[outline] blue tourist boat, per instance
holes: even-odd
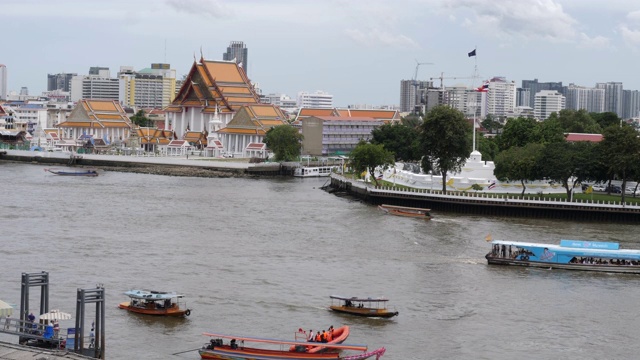
[[[618,243],[574,240],[561,240],[559,245],[555,244],[550,244],[497,240],[493,240],[491,250],[485,257],[490,265],[505,265],[535,267],[549,269],[560,269],[607,272],[640,274],[640,250],[622,249]]]

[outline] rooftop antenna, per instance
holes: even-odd
[[[204,60],[203,51],[202,50],[202,46],[200,46],[200,49],[201,59]]]
[[[167,45],[167,41],[165,37],[164,46],[164,63],[166,63],[166,55]]]

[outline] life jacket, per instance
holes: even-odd
[[[316,336],[316,342],[321,342],[322,339],[321,334],[319,331]]]
[[[328,333],[324,332],[322,334],[322,342],[326,342],[324,343],[328,342]]]

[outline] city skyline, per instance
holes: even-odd
[[[479,0],[402,0],[397,2],[332,0],[320,2],[285,0],[263,1],[187,0],[83,1],[6,0],[3,7],[5,29],[11,29],[10,47],[0,55],[0,63],[7,66],[8,90],[18,92],[25,85],[33,96],[47,89],[47,74],[68,73],[86,74],[90,66],[105,66],[116,72],[120,66],[147,67],[149,63],[169,63],[180,78],[188,72],[195,58],[220,60],[231,41],[243,41],[251,56],[250,80],[258,84],[263,94],[282,93],[293,96],[299,92],[322,90],[334,95],[335,106],[365,104],[380,105],[399,104],[400,81],[413,79],[417,61],[434,63],[420,66],[416,80],[427,80],[444,75],[446,86],[461,84],[472,86],[495,76],[502,76],[520,86],[521,81],[531,79],[590,87],[606,82],[622,82],[625,89],[640,89],[640,79],[632,77],[634,56],[640,48],[640,8],[627,1],[612,0],[604,8],[600,1],[541,0],[533,3],[514,0],[491,2]],[[476,62],[480,76],[476,81],[461,78],[472,76]],[[475,49],[476,58],[467,54]]]

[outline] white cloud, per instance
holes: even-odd
[[[229,14],[228,10],[217,0],[166,0],[165,3],[170,7],[180,12],[184,12],[188,14],[205,15],[220,18]]]
[[[386,46],[406,48],[419,48],[420,46],[413,40],[409,37],[401,34],[393,34],[376,28],[366,31],[364,31],[357,29],[346,29],[345,32],[350,38],[359,43],[372,47],[380,45]]]
[[[626,44],[632,47],[640,47],[640,30],[634,29],[629,28],[627,25],[624,24],[618,27],[622,37]]]
[[[611,47],[611,42],[609,38],[602,36],[596,36],[592,38],[587,35],[583,33],[580,33],[580,41],[579,45],[581,48],[594,49],[607,49]]]
[[[629,12],[626,17],[630,20],[634,22],[640,23],[640,10],[636,10],[636,11]]]
[[[541,39],[556,42],[566,42],[575,40],[577,33],[576,29],[577,21],[564,11],[561,4],[553,0],[540,0],[532,1],[510,0],[493,1],[477,0],[450,0],[443,5],[455,11],[465,11],[470,14],[463,24],[477,31],[500,38],[531,39]]]

